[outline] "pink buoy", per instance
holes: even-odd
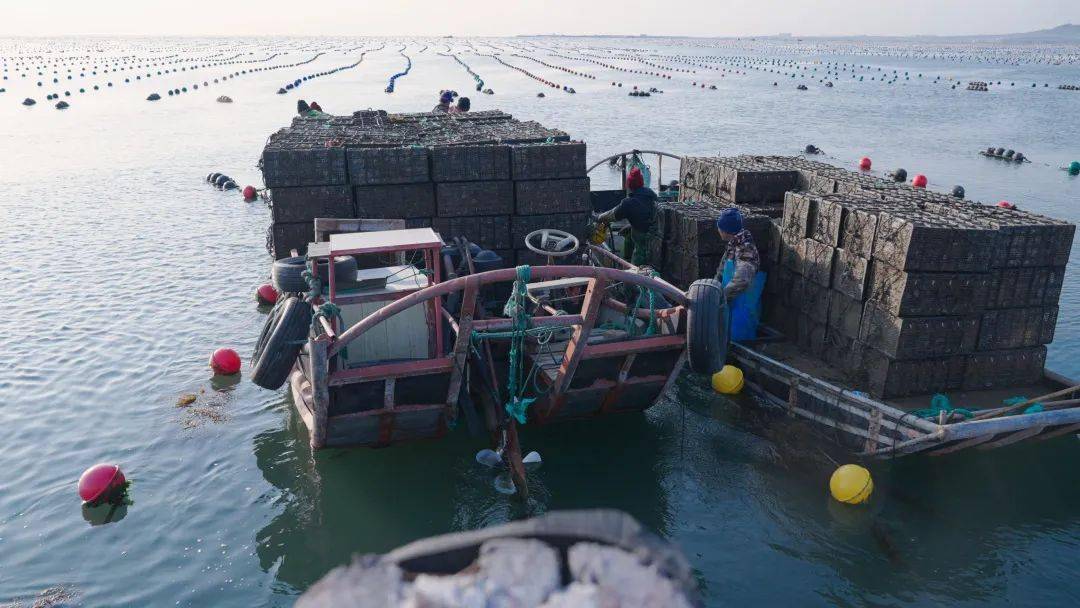
[[[99,463],[87,469],[80,477],[78,484],[78,492],[81,499],[86,503],[92,504],[111,499],[126,485],[126,479],[118,465],[113,464]]]
[[[210,366],[216,374],[231,375],[238,373],[241,367],[241,360],[238,354],[234,350],[225,348],[215,350],[210,359]]]
[[[862,157],[859,163],[859,168],[864,171],[869,171],[872,166],[872,160],[868,157]]]
[[[1004,200],[997,203],[997,207],[1003,208],[1006,209],[1016,209],[1015,205],[1007,201],[1004,201]]]
[[[244,200],[249,201],[254,200],[257,195],[256,189],[250,185],[246,185],[243,190],[242,193]]]
[[[926,176],[922,174],[916,174],[912,180],[912,186],[916,188],[926,188],[928,181]]]
[[[256,289],[256,298],[259,303],[271,305],[276,304],[279,294],[273,286],[269,284],[263,284]]]

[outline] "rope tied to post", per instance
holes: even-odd
[[[504,308],[504,313],[513,320],[513,325],[509,355],[508,400],[505,406],[506,411],[520,423],[524,424],[526,420],[526,410],[536,398],[524,398],[524,392],[527,385],[522,376],[523,372],[522,360],[524,354],[525,340],[531,319],[526,307],[527,285],[531,277],[531,265],[521,265],[516,268],[516,278],[514,283],[512,296]]]
[[[628,307],[624,322],[624,329],[630,337],[639,335],[648,336],[655,335],[657,328],[656,303],[656,293],[653,289],[637,285],[637,294],[632,305]],[[637,310],[644,308],[643,300],[647,301],[649,312],[648,324],[640,335],[637,323]],[[641,273],[654,278],[659,276],[655,270],[648,269],[648,272]]]

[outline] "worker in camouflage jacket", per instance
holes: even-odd
[[[743,217],[737,209],[729,208],[722,212],[715,222],[720,236],[727,244],[725,252],[717,273],[716,279],[721,281],[725,266],[730,259],[735,265],[733,276],[724,289],[726,300],[730,301],[748,289],[760,267],[760,256],[751,234],[744,226]]]

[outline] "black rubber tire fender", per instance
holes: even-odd
[[[265,349],[265,345],[277,323],[277,320],[280,316],[284,305],[288,298],[281,297],[268,314],[254,348],[251,360],[252,365],[260,358],[262,353]]]
[[[267,325],[263,331],[261,348],[254,358],[251,379],[258,386],[274,391],[284,385],[298,356],[309,334],[312,316],[311,306],[299,297],[288,297],[278,312],[267,319]]]
[[[309,290],[308,284],[301,275],[307,268],[307,259],[302,256],[282,258],[274,262],[272,270],[272,283],[279,293],[303,293]]]
[[[729,338],[728,325],[728,308],[722,284],[714,279],[701,279],[693,282],[687,292],[689,303],[687,317],[687,352],[691,369],[698,373],[711,375],[722,368],[726,362]]]

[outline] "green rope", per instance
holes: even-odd
[[[310,303],[320,297],[322,292],[322,285],[321,280],[317,278],[312,270],[312,266],[313,262],[309,260],[306,268],[301,274],[302,279],[307,283],[309,289],[304,299]]]
[[[935,394],[932,398],[930,407],[913,411],[912,414],[921,418],[934,420],[938,418],[942,412],[946,412],[947,417],[951,417],[954,413],[961,416],[965,419],[971,419],[979,408],[953,408],[948,397],[943,394]],[[1003,406],[1012,406],[1029,400],[1023,396],[1017,396],[1003,400]],[[1030,414],[1044,411],[1044,404],[1035,402],[1021,413]]]
[[[650,336],[655,335],[657,330],[656,303],[656,294],[654,289],[637,286],[637,295],[632,306],[628,307],[627,313],[624,322],[624,329],[630,337],[639,335]],[[639,334],[639,329],[637,325],[637,311],[643,307],[643,300],[647,299],[649,310],[649,321],[643,333]],[[652,271],[649,276],[655,277],[658,276],[656,272]]]
[[[535,368],[531,370],[528,377],[523,376],[523,358],[525,347],[525,338],[530,337],[538,337],[550,332],[551,328],[529,328],[531,318],[525,304],[527,296],[527,285],[531,277],[531,266],[521,265],[516,268],[517,275],[514,283],[512,295],[504,307],[504,315],[513,320],[512,330],[497,332],[485,332],[473,331],[470,335],[471,346],[475,349],[475,345],[484,340],[499,339],[509,339],[511,345],[509,355],[508,390],[507,400],[504,406],[507,412],[520,423],[525,424],[527,408],[536,399],[523,397]]]
[[[930,407],[913,411],[912,414],[921,418],[933,420],[938,418],[942,412],[945,412],[947,420],[953,414],[959,415],[966,419],[970,419],[975,415],[973,411],[979,408],[953,408],[949,396],[939,393],[932,396]]]
[[[330,302],[323,302],[316,310],[312,318],[312,326],[313,330],[318,331],[319,324],[318,319],[322,317],[332,321],[337,319],[339,331],[344,330],[345,324],[340,307],[334,303]],[[342,358],[347,361],[348,357],[347,346],[343,346],[341,350]]]
[[[537,377],[538,366],[534,363],[526,374],[523,365],[526,339],[532,338],[537,340],[543,350],[556,331],[572,327],[571,324],[530,327],[531,318],[526,305],[528,296],[527,285],[531,278],[531,267],[527,265],[517,266],[517,274],[510,299],[504,304],[503,315],[513,320],[512,329],[505,331],[481,331],[473,330],[470,335],[470,348],[476,356],[480,356],[477,346],[485,340],[509,339],[511,345],[509,355],[508,392],[504,410],[522,424],[526,423],[528,407],[535,401],[536,397],[526,398],[525,394],[530,384],[538,395],[547,392],[538,386]]]
[[[1004,400],[1003,405],[1007,407],[1012,406],[1028,401],[1027,396],[1016,396]],[[1044,411],[1044,404],[1037,402],[1027,408],[1021,413],[1025,414],[1031,414]]]
[[[522,377],[522,360],[526,333],[529,329],[530,317],[525,304],[527,296],[527,285],[531,277],[531,266],[522,264],[516,268],[516,278],[513,288],[513,295],[503,310],[513,319],[513,333],[509,355],[508,400],[505,406],[506,411],[520,423],[524,424],[526,420],[526,409],[536,398],[524,398],[525,383]]]

